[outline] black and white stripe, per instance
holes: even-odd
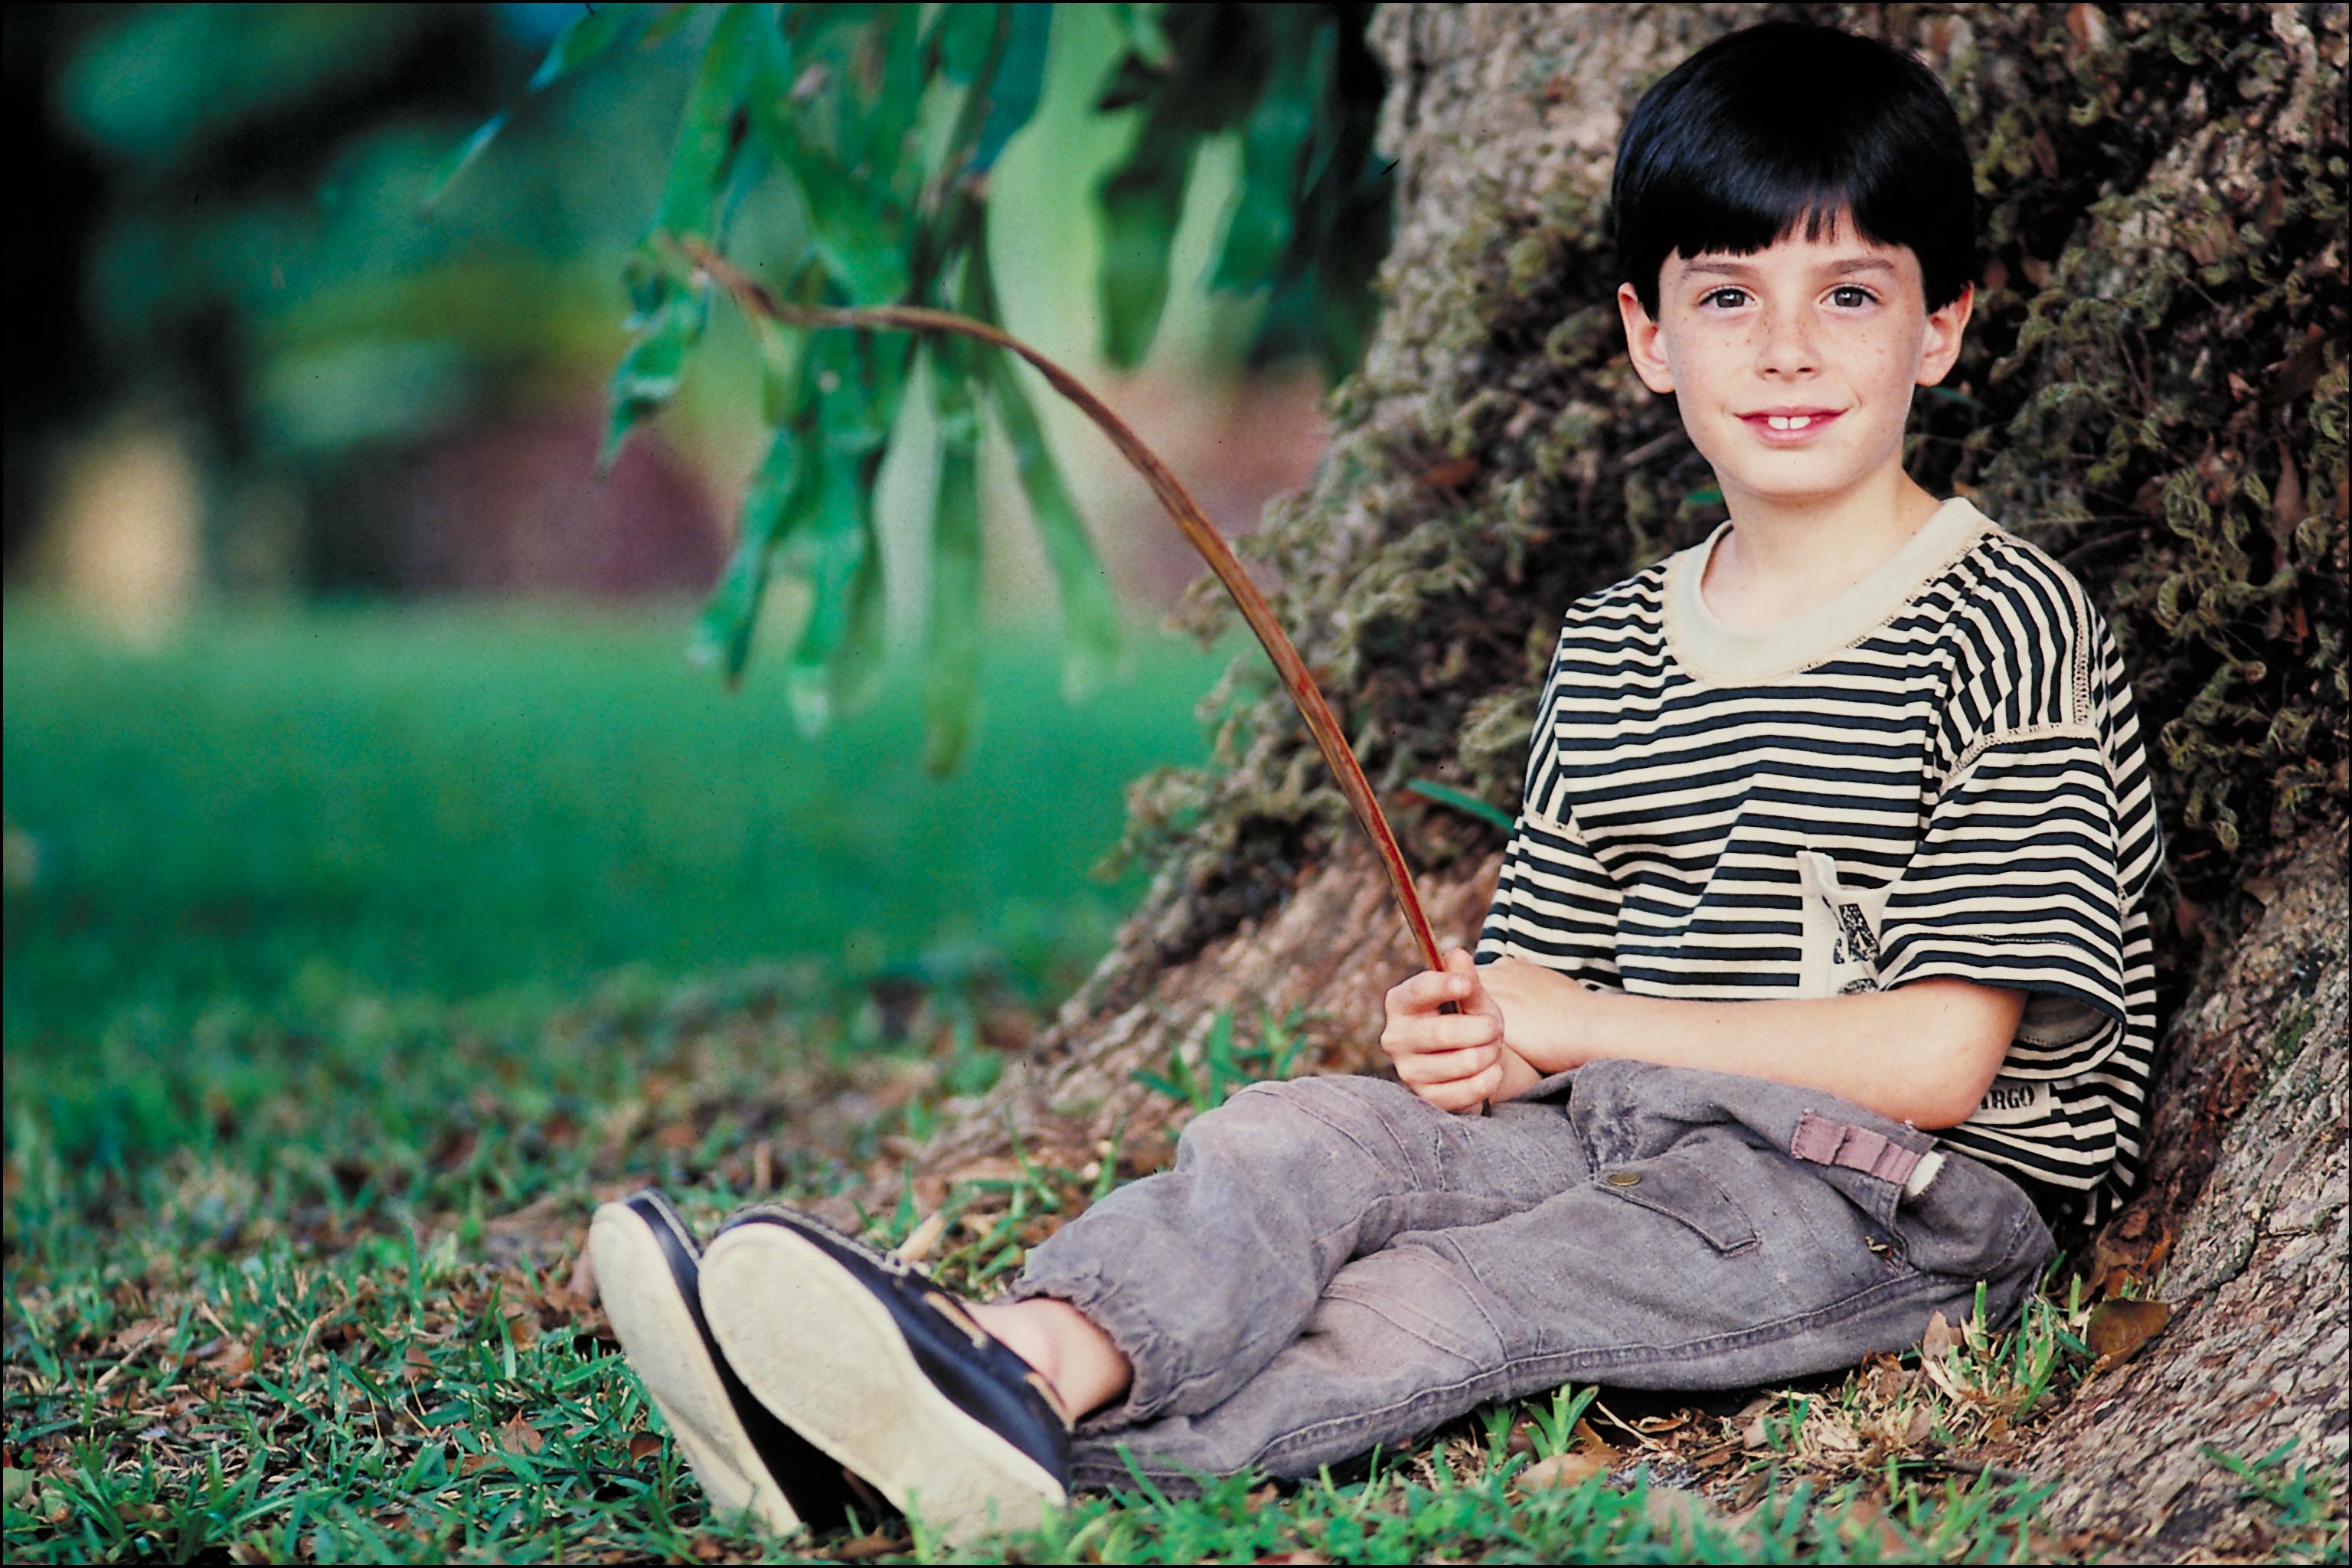
[[[1947,976],[2030,992],[2029,1013],[1983,1110],[1941,1136],[1952,1146],[2061,1193],[2082,1218],[2099,1219],[2140,1165],[2154,1029],[2154,969],[2144,899],[2160,853],[2149,778],[2126,678],[2110,635],[2063,567],[1955,500],[1893,560],[1802,626],[1745,634],[1712,621],[1696,587],[1713,541],[1580,602],[1568,613],[1531,752],[1526,799],[1479,946],[1481,961],[1513,954],[1616,989],[1673,998],[1738,1000],[1807,995],[1807,921],[1799,852],[1829,856],[1842,887],[1873,914],[1868,985]]]

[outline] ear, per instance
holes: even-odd
[[[1653,321],[1632,283],[1621,283],[1617,295],[1631,361],[1643,384],[1654,393],[1663,395],[1674,393],[1672,370],[1662,347],[1662,328]]]
[[[1927,317],[1916,384],[1929,386],[1939,384],[1951,370],[1960,352],[1965,330],[1972,313],[1974,295],[1973,285],[1966,285],[1953,300]]]

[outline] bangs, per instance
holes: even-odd
[[[1927,68],[1881,44],[1824,28],[1772,24],[1727,37],[1686,60],[1645,96],[1626,126],[1612,184],[1612,213],[1622,267],[1654,317],[1660,269],[1672,255],[1754,254],[1786,237],[1833,238],[1849,214],[1859,239],[1910,248],[1919,259],[1929,310],[1956,299],[1974,275],[1974,181],[1956,114]]]

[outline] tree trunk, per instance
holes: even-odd
[[[2055,548],[2092,583],[2135,664],[2183,897],[2161,910],[2168,972],[2201,975],[2174,1013],[2146,1192],[2087,1250],[2093,1273],[2159,1271],[2179,1317],[2128,1363],[2095,1375],[2027,1449],[2058,1528],[2103,1532],[2131,1556],[2258,1549],[2264,1511],[2200,1446],[2258,1459],[2284,1442],[2347,1492],[2344,692],[2340,627],[2346,575],[2342,199],[2343,178],[2343,6],[2184,8],[1503,5],[1384,7],[1373,37],[1391,73],[1384,144],[1397,161],[1397,221],[1381,326],[1363,371],[1334,397],[1334,445],[1309,492],[1276,506],[1258,554],[1282,578],[1281,609],[1385,791],[1428,773],[1513,805],[1537,687],[1564,605],[1711,527],[1705,467],[1622,366],[1601,217],[1616,132],[1640,91],[1701,42],[1769,14],[1837,22],[1914,47],[1954,86],[1987,188],[1989,263],[1972,353],[1955,376],[1973,407],[1924,404],[1914,470]],[[1138,820],[1198,824],[1157,838],[1161,875],[1110,956],[993,1092],[921,1153],[928,1194],[1019,1148],[1075,1170],[1116,1144],[1122,1171],[1154,1169],[1189,1107],[1132,1076],[1199,1061],[1221,1010],[1243,1041],[1300,1026],[1319,1070],[1377,1070],[1381,993],[1416,965],[1370,857],[1349,837],[1295,723],[1266,697],[1220,732],[1223,771],[1142,790]],[[1425,812],[1400,822],[1443,942],[1473,939],[1494,879],[1500,837],[1470,820]],[[2273,822],[2259,876],[2241,873]]]
[[[2352,1253],[2347,1183],[2347,930],[2345,830],[2341,824],[2300,841],[2247,884],[2262,910],[2174,1019],[2151,1136],[2151,1173],[2141,1195],[2095,1242],[2093,1267],[2157,1274],[2176,1316],[2160,1336],[2118,1370],[2092,1377],[2031,1443],[2026,1460],[2038,1478],[2057,1484],[2049,1512],[2064,1529],[2096,1531],[2125,1556],[2189,1561],[2273,1554],[2264,1531],[2278,1510],[2240,1497],[2244,1483],[2206,1450],[2257,1460],[2293,1442],[2275,1480],[2305,1465],[2347,1493],[2347,1255]]]

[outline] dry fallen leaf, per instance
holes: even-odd
[[[2092,1310],[2084,1338],[2101,1365],[2111,1365],[2129,1356],[2167,1324],[2173,1311],[2168,1303],[2151,1300],[2105,1300]]]
[[[1700,1495],[1679,1488],[1653,1485],[1649,1488],[1644,1500],[1644,1513],[1655,1529],[1670,1533],[1676,1529],[1694,1534],[1703,1526],[1726,1523],[1725,1517]]]
[[[575,1262],[564,1289],[583,1304],[593,1305],[600,1300],[594,1275],[592,1252],[583,1247]]]
[[[1833,1457],[1852,1454],[1861,1450],[1862,1442],[1853,1426],[1841,1416],[1816,1409],[1801,1425],[1800,1431],[1801,1445],[1808,1458]]]
[[[540,1334],[539,1315],[537,1306],[523,1302],[510,1302],[502,1309],[502,1315],[511,1342],[517,1350],[528,1349],[535,1343]]]
[[[499,1428],[499,1436],[501,1447],[510,1451],[535,1456],[545,1447],[545,1435],[529,1424],[519,1415]]]
[[[1858,1497],[1851,1503],[1839,1525],[1840,1531],[1849,1542],[1865,1538],[1874,1543],[1878,1554],[1890,1558],[1898,1557],[1913,1550],[1903,1535],[1887,1519],[1880,1505],[1870,1497]]]
[[[1589,1452],[1612,1468],[1624,1462],[1622,1451],[1604,1439],[1587,1419],[1579,1419],[1572,1431],[1578,1450]]]
[[[632,1463],[641,1463],[658,1455],[663,1447],[663,1440],[658,1435],[648,1432],[640,1432],[630,1436],[628,1447],[628,1457]]]
[[[1965,1342],[1963,1334],[1953,1326],[1939,1310],[1932,1315],[1921,1342],[1923,1357],[1942,1358]]]
[[[1610,1466],[1593,1452],[1581,1451],[1559,1455],[1538,1462],[1518,1474],[1515,1481],[1523,1491],[1544,1488],[1573,1486],[1607,1472]]]
[[[919,1224],[894,1251],[896,1257],[905,1263],[915,1264],[927,1260],[946,1230],[948,1222],[946,1213],[942,1210],[933,1212]]]
[[[99,1353],[126,1356],[170,1331],[173,1324],[168,1320],[152,1317],[140,1319],[125,1324],[110,1334],[100,1347]]]
[[[239,1378],[250,1373],[254,1366],[254,1352],[246,1342],[231,1340],[204,1363],[226,1379]]]

